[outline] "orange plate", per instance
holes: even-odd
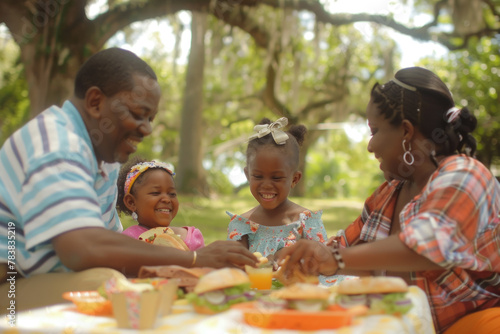
[[[242,310],[245,322],[250,325],[262,328],[273,329],[315,330],[340,328],[351,324],[353,315],[338,306],[331,306],[328,310],[317,312],[307,312],[292,310],[286,310],[271,312],[260,309],[256,307],[256,302],[250,302],[233,305],[232,308]]]
[[[75,305],[78,311],[85,314],[94,315],[112,315],[112,306],[111,301],[106,299],[100,295],[97,291],[74,291],[72,292],[67,292],[63,293],[63,298],[72,301]]]

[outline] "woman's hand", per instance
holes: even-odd
[[[331,252],[331,249],[318,241],[302,239],[291,246],[281,249],[279,253],[275,254],[278,264],[288,256],[290,256],[285,269],[285,275],[290,275],[295,266],[300,266],[301,270],[307,275],[317,275],[321,274],[326,275],[332,275],[337,271],[338,267],[336,262]]]
[[[219,240],[197,250],[197,258],[195,266],[200,267],[210,267],[214,268],[235,267],[244,268],[244,265],[256,266],[258,259],[246,248],[240,243],[236,241]]]
[[[333,236],[329,238],[326,243],[326,246],[331,246],[335,241],[339,242],[340,239],[339,236]]]

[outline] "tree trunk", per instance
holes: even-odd
[[[207,23],[207,14],[202,13],[192,12],[192,18],[191,29],[192,33],[190,53],[189,55],[187,69],[183,101],[181,126],[178,170],[176,178],[176,186],[179,192],[183,193],[209,195],[208,186],[202,164],[203,150],[202,151],[203,127],[203,83],[205,59],[205,45],[204,41]]]

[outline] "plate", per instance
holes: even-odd
[[[94,315],[105,315],[109,316],[113,315],[111,301],[106,299],[100,295],[97,291],[72,291],[63,293],[63,298],[72,301],[75,305],[78,311],[85,314]]]
[[[353,313],[349,312],[337,305],[331,305],[328,310],[317,312],[306,312],[293,310],[267,311],[257,307],[256,302],[250,302],[233,305],[232,308],[242,310],[245,322],[250,325],[262,328],[271,329],[315,330],[340,328],[344,326],[348,326],[352,323]]]

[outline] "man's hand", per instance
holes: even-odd
[[[215,268],[234,267],[244,268],[244,265],[256,266],[258,259],[246,248],[240,243],[236,241],[224,241],[216,241],[204,247],[197,250],[197,260],[195,265],[198,267],[211,267]]]
[[[285,275],[290,275],[296,266],[300,266],[300,269],[307,275],[317,275],[321,274],[326,275],[331,275],[335,273],[338,267],[329,247],[317,241],[311,240],[301,239],[291,246],[281,249],[277,257],[278,265],[287,255],[290,256],[285,269]]]

